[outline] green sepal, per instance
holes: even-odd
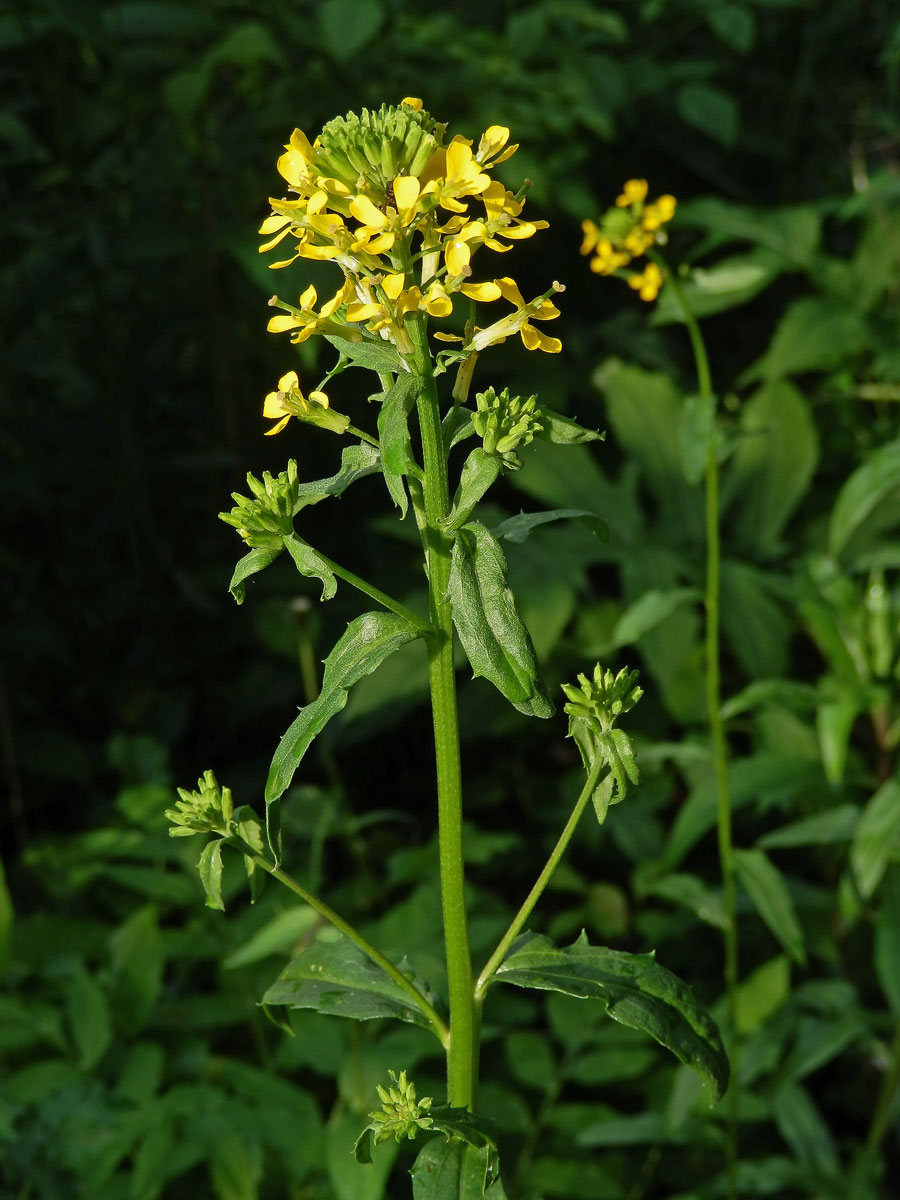
[[[445,522],[445,528],[451,533],[467,522],[477,504],[495,481],[500,473],[501,461],[498,456],[487,454],[482,447],[475,447],[468,456],[462,470],[459,485],[454,497],[452,509]]]
[[[542,430],[536,434],[538,438],[560,444],[579,444],[606,439],[606,431],[598,431],[585,428],[574,420],[562,414],[541,406],[541,416]]]
[[[378,427],[382,469],[388,490],[395,504],[401,511],[401,518],[405,516],[408,509],[408,499],[402,477],[419,471],[413,457],[408,422],[409,415],[417,397],[420,385],[417,377],[407,374],[399,378],[384,396],[378,416]]]
[[[344,447],[342,452],[340,469],[333,476],[318,480],[299,484],[293,512],[294,516],[307,506],[317,503],[326,498],[340,495],[353,483],[358,479],[374,473],[380,468],[380,455],[378,450],[367,443],[358,443]]]
[[[398,352],[391,344],[381,340],[375,341],[364,340],[357,342],[326,334],[324,338],[339,351],[341,358],[348,360],[346,365],[365,368],[381,374],[390,373],[406,372],[407,368]]]
[[[281,547],[272,547],[267,546],[254,548],[236,564],[229,586],[229,591],[240,606],[245,598],[245,580],[250,576],[260,572],[269,566],[281,554]]]
[[[516,940],[509,955],[497,970],[495,979],[521,987],[557,991],[571,996],[601,1000],[609,1016],[620,1023],[647,1033],[713,1085],[716,1100],[723,1095],[728,1085],[729,1065],[719,1031],[706,1009],[696,1001],[690,988],[681,979],[656,963],[654,954],[633,954],[590,945],[584,932],[573,945],[559,949],[542,935],[524,934]]]
[[[291,960],[263,996],[260,1003],[264,1005],[311,1009],[323,1014],[358,1020],[391,1018],[420,1026],[433,1032],[433,1028],[424,1012],[394,980],[346,937],[340,935],[334,940],[318,940],[307,946]],[[404,959],[398,968],[433,1007],[440,1002]]]
[[[565,508],[531,513],[521,512],[515,516],[508,518],[492,530],[494,536],[518,544],[523,543],[537,527],[560,520],[576,519],[585,525],[593,535],[604,541],[608,541],[609,536],[608,525],[604,518],[588,510],[572,508]]]
[[[221,854],[222,844],[221,839],[217,837],[206,845],[201,853],[197,866],[206,897],[206,906],[219,911],[224,911],[225,907],[222,895],[222,886],[223,864]]]
[[[284,539],[284,546],[289,553],[301,575],[305,577],[317,578],[323,583],[321,601],[330,600],[336,594],[337,580],[327,561],[321,554],[294,533]]]
[[[422,636],[423,630],[397,614],[379,611],[363,614],[352,621],[325,660],[322,686],[318,697],[303,709],[282,738],[273,758],[266,786],[267,826],[271,826],[270,814],[275,803],[288,787],[296,769],[312,741],[332,718],[346,706],[350,687],[377,668],[382,662],[401,646]]]
[[[477,1147],[459,1140],[444,1141],[436,1137],[425,1144],[416,1159],[411,1171],[413,1190],[413,1200],[507,1200],[500,1176],[498,1154],[493,1146]]]
[[[497,541],[485,526],[473,521],[460,529],[453,544],[447,596],[451,603],[454,623],[475,675],[487,678],[521,713],[548,719],[555,711],[542,682],[531,638],[519,614],[514,597],[508,586],[506,561]]]

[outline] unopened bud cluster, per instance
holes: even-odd
[[[384,1087],[377,1084],[377,1090],[383,1106],[381,1111],[369,1114],[374,1128],[374,1142],[377,1144],[392,1137],[399,1143],[405,1137],[412,1141],[420,1129],[425,1130],[431,1128],[432,1120],[428,1115],[433,1100],[428,1096],[417,1101],[415,1085],[407,1079],[406,1072],[402,1071],[399,1077],[391,1070],[390,1076],[396,1086]]]
[[[618,718],[633,708],[644,693],[637,684],[638,672],[624,668],[616,674],[596,664],[591,677],[579,673],[578,685],[562,684],[567,700],[563,710],[570,716],[569,732],[578,746],[586,768],[589,772],[599,760],[608,767],[615,789],[610,802],[617,802],[625,797],[629,785],[638,783],[639,775],[630,738],[625,732],[614,727]]]
[[[219,513],[220,519],[236,528],[246,543],[252,547],[267,547],[281,549],[284,537],[293,532],[293,519],[298,499],[298,472],[296,460],[290,460],[286,471],[274,477],[268,472],[263,473],[262,479],[257,479],[252,473],[248,473],[247,480],[253,498],[232,492],[236,505],[229,513]]]
[[[165,816],[171,823],[170,836],[177,837],[191,836],[197,833],[217,833],[227,837],[234,814],[234,806],[230,789],[219,786],[213,771],[207,770],[198,781],[197,790],[192,792],[182,788],[178,789],[179,800],[174,808],[166,811]]]
[[[498,455],[509,470],[518,470],[523,464],[515,451],[518,446],[529,444],[537,433],[542,432],[541,413],[535,394],[526,399],[518,396],[510,397],[507,387],[498,395],[492,387],[476,395],[477,409],[472,418],[474,430],[483,440],[483,447],[486,453]]]

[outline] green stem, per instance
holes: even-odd
[[[462,791],[451,607],[446,597],[452,544],[440,528],[450,509],[447,464],[443,446],[438,397],[423,315],[417,314],[410,323],[422,388],[417,404],[421,436],[424,472],[423,491],[425,523],[423,535],[429,591],[429,613],[434,633],[428,642],[429,677],[435,742],[439,831],[439,861],[450,1014],[450,1040],[447,1056],[448,1098],[451,1105],[472,1108],[477,1078],[478,1037],[466,912],[462,847]]]
[[[384,607],[407,620],[417,628],[430,632],[430,627],[419,617],[404,605],[376,587],[320,552],[316,551],[318,555],[335,575],[376,601]]]
[[[449,1031],[435,1009],[409,979],[356,929],[324,902],[306,889],[289,875],[259,853],[242,838],[231,836],[226,839],[228,843],[241,850],[247,858],[285,886],[311,907],[349,939],[373,962],[377,965],[404,991],[427,1018],[438,1039],[446,1048],[449,1042]]]
[[[479,976],[475,989],[476,1002],[481,1006],[489,982],[508,953],[509,949],[530,915],[559,863],[572,837],[585,808],[596,787],[600,772],[604,764],[599,758],[592,767],[567,823],[537,880]]]
[[[719,475],[715,436],[712,431],[707,449],[705,475],[705,519],[707,559],[705,605],[706,613],[706,695],[717,788],[717,834],[726,923],[724,933],[726,1003],[728,1018],[728,1047],[732,1078],[729,1094],[727,1156],[729,1199],[736,1197],[736,1181],[738,1113],[738,1092],[737,1083],[739,1048],[737,1032],[737,990],[739,977],[736,894],[728,771],[728,755],[721,701],[720,640],[720,574]],[[689,307],[679,281],[658,253],[651,256],[664,269],[683,314],[695,358],[699,395],[707,399],[713,399],[710,366],[701,330]]]

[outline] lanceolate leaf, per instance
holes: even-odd
[[[806,956],[803,935],[792,901],[783,877],[761,850],[734,850],[735,866],[741,883],[749,895],[760,916],[778,940],[796,962],[805,964]]]
[[[336,576],[320,553],[293,533],[284,539],[284,544],[300,573],[305,576],[321,579],[322,585],[322,601],[331,599],[335,595],[337,584]]]
[[[501,465],[500,456],[487,454],[481,447],[475,447],[468,456],[461,473],[459,486],[455,495],[452,510],[447,519],[447,529],[455,530],[468,521],[475,507],[498,477]]]
[[[496,1150],[489,1146],[478,1148],[459,1141],[445,1141],[439,1137],[425,1143],[411,1170],[413,1193],[413,1200],[507,1200],[500,1177]]]
[[[372,474],[380,468],[380,454],[376,448],[366,443],[358,443],[345,447],[342,453],[340,470],[333,476],[323,479],[300,484],[298,488],[298,499],[294,512],[294,516],[305,507],[317,503],[330,496],[338,496],[359,478]]]
[[[321,1013],[359,1020],[391,1018],[419,1025],[430,1030],[432,1026],[423,1012],[386,972],[373,962],[347,938],[341,936],[335,941],[316,941],[304,949],[289,963],[262,997],[261,1004],[313,1009]],[[431,1003],[435,999],[417,978],[401,964],[401,969]]]
[[[521,512],[517,515],[509,518],[492,530],[494,536],[518,544],[523,543],[537,527],[560,520],[571,519],[579,519],[597,537],[604,541],[608,540],[608,527],[606,521],[599,515],[588,510],[573,508],[562,508],[532,513]]]
[[[580,425],[574,420],[564,415],[541,406],[541,423],[543,427],[542,432],[538,436],[550,441],[562,444],[576,444],[590,442],[597,440],[605,440],[605,432],[590,430]]]
[[[211,908],[224,911],[224,904],[222,896],[222,884],[223,866],[221,854],[222,842],[217,836],[205,846],[198,862],[198,869],[206,896],[206,905]]]
[[[487,528],[477,523],[469,523],[461,529],[453,545],[448,594],[453,609],[453,619],[475,675],[485,677],[520,711],[528,715],[550,717],[555,711],[541,680],[530,636],[519,615],[513,595],[507,583],[505,558],[496,540]]]
[[[327,340],[337,349],[343,358],[349,359],[351,365],[366,368],[379,373],[406,371],[406,367],[398,352],[390,343],[383,341],[369,341],[353,342],[343,338],[325,335]]]
[[[350,687],[375,669],[399,647],[421,636],[422,631],[394,613],[384,612],[370,612],[360,616],[351,622],[326,659],[322,686],[319,696],[302,710],[283,737],[273,758],[266,787],[267,820],[273,852],[279,855],[273,840],[273,827],[279,815],[272,808],[289,785],[296,769],[313,739],[346,704]]]
[[[900,489],[900,439],[881,446],[874,452],[866,463],[853,472],[842,486],[832,511],[829,533],[829,549],[834,556],[840,556],[850,540],[878,505],[890,495]]]
[[[696,1001],[689,987],[679,978],[656,963],[653,954],[637,955],[589,945],[584,934],[571,946],[559,949],[543,936],[527,934],[518,939],[508,957],[497,970],[496,979],[522,987],[558,991],[575,997],[601,999],[611,1018],[647,1033],[713,1084],[717,1099],[725,1092],[730,1069],[718,1029],[706,1010]]]
[[[242,604],[245,597],[245,580],[250,576],[263,570],[273,562],[281,552],[281,547],[266,547],[255,548],[238,561],[229,585],[229,590],[238,604]]]
[[[408,501],[402,478],[414,467],[408,423],[409,414],[417,396],[419,384],[416,378],[409,374],[400,377],[391,389],[386,393],[378,417],[378,424],[383,473],[392,498],[404,517],[408,508]]]

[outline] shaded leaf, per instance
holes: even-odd
[[[222,844],[220,838],[215,838],[204,847],[197,865],[206,898],[206,906],[217,910],[224,911],[225,907],[222,895],[222,886],[223,864],[221,856]]]
[[[846,804],[790,823],[768,833],[758,839],[758,845],[764,849],[794,848],[799,846],[831,844],[850,841],[859,818],[859,810],[855,805]]]
[[[498,477],[501,467],[501,461],[498,455],[486,453],[482,447],[475,447],[468,456],[461,471],[460,480],[446,524],[448,530],[455,530],[467,522],[475,507]]]
[[[409,414],[416,400],[420,386],[417,378],[409,374],[403,374],[385,395],[378,416],[378,425],[383,474],[390,494],[395,504],[401,511],[401,517],[405,517],[408,507],[408,499],[402,477],[415,470],[416,466],[413,458],[408,423]]]
[[[336,594],[337,580],[327,561],[321,554],[294,533],[284,539],[284,544],[301,575],[318,579],[323,583],[321,601],[330,600]]]
[[[79,1056],[79,1065],[82,1070],[91,1070],[104,1055],[112,1040],[112,1030],[109,1006],[104,990],[80,962],[73,976],[66,986],[66,1008],[68,1021]]]
[[[872,896],[881,880],[891,855],[900,843],[900,784],[893,778],[887,780],[871,798],[861,814],[853,836],[850,852],[850,862],[859,892],[865,900]]]
[[[313,1009],[320,1013],[356,1020],[391,1018],[432,1029],[427,1017],[391,977],[345,937],[340,936],[335,940],[317,940],[303,950],[289,963],[262,997],[261,1004]],[[401,964],[401,970],[430,1000],[434,1000],[410,971]]]
[[[411,1170],[414,1200],[507,1200],[500,1177],[496,1150],[488,1146],[478,1148],[459,1141],[447,1141],[437,1138],[426,1143],[420,1152]]]
[[[273,562],[281,552],[282,547],[259,547],[253,549],[237,563],[229,584],[229,591],[239,605],[243,603],[245,596],[245,580],[250,576],[263,570]]]
[[[827,370],[845,363],[868,344],[868,335],[864,321],[853,309],[824,296],[800,298],[790,305],[780,320],[768,350],[760,359],[744,372],[739,381],[743,384],[759,379],[775,380],[791,374]]]
[[[766,248],[758,248],[747,253],[722,258],[709,267],[694,267],[680,284],[687,309],[696,320],[740,306],[753,298],[772,283],[788,265]],[[664,288],[651,317],[651,325],[661,325],[685,321],[681,302],[672,289]]]
[[[461,528],[453,545],[447,595],[452,605],[453,619],[474,674],[486,678],[522,713],[549,718],[555,711],[541,680],[530,636],[519,615],[514,596],[508,586],[506,562],[498,542],[485,526],[471,523]]]
[[[559,950],[544,936],[525,934],[514,943],[511,953],[497,970],[496,979],[522,987],[564,992],[569,995],[601,1000],[611,1018],[649,1034],[712,1084],[717,1098],[723,1094],[728,1083],[729,1067],[719,1032],[706,1010],[695,1000],[690,988],[679,978],[656,963],[653,954],[636,955],[589,945],[584,934],[571,946]]]
[[[695,604],[702,599],[702,594],[697,588],[676,588],[664,591],[660,590],[648,591],[626,609],[615,625],[612,636],[612,642],[615,648],[631,644],[669,617],[676,610],[686,604]]]
[[[714,396],[695,395],[686,397],[683,404],[679,434],[679,448],[683,474],[688,483],[692,485],[698,484],[705,476],[710,445],[715,435],[715,418],[716,404]]]
[[[726,147],[732,147],[737,140],[739,121],[739,109],[733,97],[721,89],[705,83],[686,83],[678,89],[675,96],[676,108],[684,121]]]
[[[380,469],[380,455],[378,450],[367,443],[357,443],[345,447],[341,456],[341,467],[333,476],[319,480],[299,484],[297,501],[294,511],[294,515],[300,512],[304,507],[315,504],[328,497],[339,495],[358,479],[374,473]]]
[[[531,513],[521,512],[515,516],[508,518],[492,529],[493,536],[518,544],[525,542],[534,529],[545,524],[561,520],[578,519],[597,537],[604,541],[608,540],[608,527],[605,520],[597,514],[587,510],[575,508],[560,508],[541,512]]]
[[[833,508],[829,528],[829,549],[834,556],[839,557],[855,534],[880,503],[888,498],[900,488],[900,439],[881,446],[872,454],[868,461],[854,471],[841,487]]]
[[[592,430],[582,426],[575,420],[565,415],[541,406],[541,423],[543,428],[536,436],[555,443],[568,445],[579,444],[600,440],[605,440],[605,432]]]
[[[802,964],[806,962],[806,954],[802,930],[782,874],[760,850],[735,850],[733,854],[735,867],[741,883],[749,895],[760,916],[770,930],[795,961]]]
[[[373,341],[365,340],[357,342],[336,336],[324,335],[326,339],[338,350],[342,358],[348,359],[351,365],[368,369],[381,374],[405,372],[406,367],[398,352],[391,343],[381,340]]]

